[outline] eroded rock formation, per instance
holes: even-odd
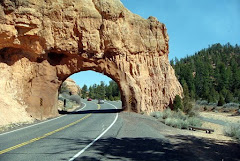
[[[182,94],[182,89],[168,60],[168,37],[166,27],[155,18],[151,17],[144,19],[139,16],[132,13],[124,7],[120,0],[66,0],[62,1],[58,0],[2,0],[0,8],[0,76],[1,84],[0,89],[2,98],[6,97],[11,100],[18,102],[19,106],[25,108],[28,114],[35,118],[41,119],[57,115],[57,101],[58,89],[62,82],[72,74],[80,71],[91,70],[103,73],[110,77],[118,83],[121,90],[123,105],[124,110],[139,112],[141,111],[150,112],[154,110],[160,110],[168,106],[173,100],[176,94]],[[0,109],[4,108],[1,102]]]
[[[68,92],[71,92],[71,95],[77,95],[81,93],[81,89],[80,88],[76,83],[75,81],[70,78],[68,78],[63,82],[64,84],[64,88],[66,88],[70,91]]]

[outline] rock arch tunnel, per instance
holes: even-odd
[[[3,0],[0,7],[0,93],[2,97],[8,98],[8,104],[15,103],[18,107],[26,110],[28,114],[35,118],[39,118],[40,114],[47,118],[57,115],[57,95],[58,89],[62,82],[73,73],[87,70],[91,70],[105,74],[117,82],[120,88],[122,96],[122,102],[125,110],[137,112],[143,111],[148,112],[165,108],[169,105],[177,94],[181,95],[182,88],[175,76],[174,71],[169,63],[168,56],[169,51],[168,42],[168,37],[165,25],[159,22],[156,18],[152,17],[144,19],[139,16],[132,13],[124,7],[120,0],[74,0],[70,1],[46,0],[38,0],[40,1],[28,0],[24,1],[18,0],[13,1],[9,0]],[[40,99],[44,100],[40,106]]]

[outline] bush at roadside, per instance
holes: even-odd
[[[81,103],[81,97],[78,95],[71,95],[69,98],[69,100],[73,101],[80,105]]]
[[[164,119],[166,120],[164,121],[166,125],[181,129],[187,129],[189,125],[189,122],[187,120],[183,120],[178,118],[166,118],[168,119]]]
[[[81,104],[81,97],[78,95],[70,95],[67,93],[62,93],[61,95],[60,93],[58,99],[62,101],[63,103],[65,99],[66,102],[65,107],[59,107],[62,108],[64,110],[71,109],[75,106],[77,106]]]
[[[156,111],[157,112],[153,112],[149,115],[157,119],[164,117],[162,115],[164,114],[162,112]]]
[[[194,126],[201,127],[202,123],[200,119],[194,116],[189,116],[185,114],[180,110],[176,111],[178,112],[172,111],[172,110],[168,108],[169,109],[165,109],[163,112],[157,111],[150,114],[152,117],[156,117],[155,118],[169,126],[176,127],[174,128],[187,129],[188,127],[189,126]]]
[[[229,124],[224,127],[224,133],[227,137],[228,136],[238,139],[240,142],[240,121],[237,123],[233,123]]]

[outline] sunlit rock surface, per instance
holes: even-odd
[[[124,110],[138,112],[150,112],[156,110],[162,110],[172,103],[176,94],[182,94],[182,88],[175,76],[173,68],[170,66],[168,58],[169,49],[168,44],[169,39],[165,25],[159,22],[156,18],[152,17],[145,19],[128,11],[119,0],[17,0],[13,1],[7,0],[2,0],[0,7],[0,84],[1,97],[0,112],[7,105],[8,110],[16,108],[16,106],[10,104],[13,102],[17,103],[17,107],[23,111],[27,111],[24,117],[31,115],[33,118],[44,119],[58,115],[57,108],[57,103],[58,89],[63,81],[72,74],[80,71],[91,70],[103,73],[117,82],[121,90],[123,106]],[[0,119],[6,116],[1,115]]]

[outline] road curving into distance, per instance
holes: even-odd
[[[84,106],[80,110],[66,114],[57,118],[34,125],[10,132],[0,134],[0,161],[10,160],[15,161],[27,160],[36,161],[49,160],[47,161],[56,160],[75,160],[81,158],[81,155],[99,139],[104,135],[109,132],[114,125],[117,120],[118,116],[119,109],[116,109],[121,107],[121,102],[107,102],[103,104],[97,104],[97,101],[89,101],[83,100]]]
[[[224,160],[239,161],[240,155],[240,144],[233,141],[228,142],[220,140],[194,136],[193,133],[202,133],[197,131],[182,130],[170,127],[164,124],[152,117],[135,113],[123,112],[120,113],[121,102],[105,102],[104,104],[98,105],[96,101],[83,101],[84,105],[81,111],[72,112],[53,119],[10,132],[0,134],[0,161],[57,161],[61,160],[68,161],[77,161],[81,160],[86,161],[113,160],[136,161],[140,160],[155,161],[163,160],[176,161],[187,161]],[[119,109],[114,108],[119,107]]]

